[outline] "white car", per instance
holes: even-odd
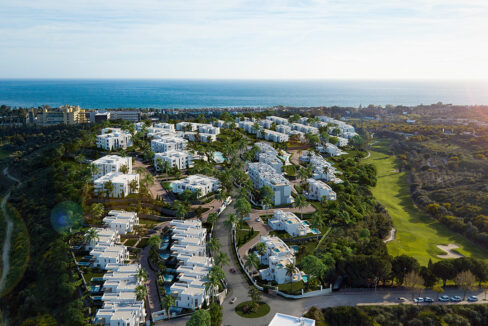
[[[257,222],[261,222],[261,221],[260,217],[257,217],[256,220]]]
[[[235,297],[230,300],[230,304],[234,304],[236,302],[237,298],[238,297]]]

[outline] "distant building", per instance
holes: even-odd
[[[132,173],[132,157],[123,157],[116,155],[107,155],[92,162],[92,163],[96,168],[97,172],[93,174],[93,178],[96,179],[106,174],[113,172],[120,172],[120,168],[123,166],[127,166],[128,170],[128,173]]]
[[[273,230],[277,230],[286,231],[291,237],[304,236],[309,233],[313,233],[308,224],[304,222],[293,213],[291,212],[285,212],[281,210],[274,210],[273,218],[268,219],[268,224]]]
[[[61,124],[70,125],[74,125],[89,122],[86,118],[85,111],[78,106],[72,106],[67,105],[57,108],[42,108],[42,113],[38,114],[35,109],[31,109],[28,113],[26,123],[31,124],[37,124],[43,126],[49,126]]]
[[[96,137],[96,143],[97,147],[107,150],[126,149],[134,144],[132,142],[132,137],[130,133],[122,130],[119,128],[102,128],[102,134]]]
[[[308,185],[308,190],[306,193],[306,197],[310,200],[316,200],[320,201],[324,197],[326,197],[328,201],[329,200],[333,201],[337,199],[336,194],[329,185],[319,180],[316,180],[312,178],[308,178],[310,179],[307,179]]]
[[[264,129],[261,133],[262,137],[266,140],[278,143],[283,143],[288,141],[289,140],[289,136],[287,134],[274,131],[266,129]]]
[[[99,178],[94,181],[94,190],[95,194],[105,193],[106,189],[106,186],[109,181],[112,183],[113,190],[107,196],[113,198],[123,198],[132,193],[138,193],[139,187],[139,174],[125,174],[118,172],[111,172]],[[137,189],[132,190],[130,185],[134,180],[137,184]]]
[[[259,189],[265,186],[270,186],[274,193],[273,204],[276,206],[290,204],[292,203],[291,188],[289,181],[281,174],[277,172],[274,168],[269,165],[265,163],[258,162],[256,163],[248,163],[248,171],[249,176],[253,183],[255,188]]]
[[[217,178],[201,175],[191,175],[183,179],[174,181],[171,184],[173,192],[178,194],[183,192],[186,190],[190,190],[191,192],[195,192],[200,191],[200,197],[216,191],[220,189],[220,182]]]
[[[182,150],[171,150],[166,152],[160,153],[155,153],[154,160],[154,165],[157,171],[159,171],[160,167],[158,163],[158,159],[162,160],[163,163],[168,162],[170,167],[176,167],[181,170],[193,167],[193,160],[194,158],[192,153]]]
[[[266,119],[271,121],[278,125],[288,124],[288,119],[280,117],[274,116],[267,116]]]
[[[288,275],[286,267],[290,264],[295,266],[296,260],[293,252],[280,238],[272,236],[261,236],[260,241],[266,245],[266,250],[263,256],[259,256],[261,263],[268,265],[268,268],[259,270],[260,275],[263,280],[270,281],[274,281],[281,284],[292,282],[298,282],[302,280],[301,272],[296,267],[294,277]]]
[[[159,153],[170,151],[180,151],[186,149],[187,143],[188,145],[188,140],[175,136],[164,136],[164,137],[151,140],[151,151]]]
[[[118,210],[111,210],[108,214],[103,220],[103,221],[110,229],[115,231],[123,235],[133,231],[134,226],[139,225],[139,219],[136,212],[129,212]]]

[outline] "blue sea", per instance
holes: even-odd
[[[234,80],[89,80],[51,80],[0,80],[0,104],[21,107],[48,105],[53,107],[65,104],[79,105],[85,108],[196,108],[231,107],[270,107],[279,105],[304,107],[315,106],[366,106],[370,104],[379,105],[407,105],[430,104],[439,102],[465,105],[488,104],[488,82],[396,81],[368,81],[326,80],[320,81]]]

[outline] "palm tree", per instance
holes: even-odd
[[[152,235],[148,240],[147,244],[151,249],[155,250],[159,249],[161,241],[161,239],[156,235]]]
[[[299,179],[303,182],[309,177],[307,169],[304,167],[303,167],[298,170],[298,175]]]
[[[216,287],[218,289],[221,283],[219,278],[216,275],[209,272],[207,279],[204,284],[205,286],[205,290],[207,293],[211,292],[212,296],[215,296],[215,291]]]
[[[95,228],[91,228],[86,232],[85,236],[85,240],[88,244],[92,242],[93,240],[96,241],[99,239],[99,235],[97,230]]]
[[[136,277],[138,281],[138,282],[143,283],[147,280],[148,275],[146,270],[142,268],[138,268],[137,272]]]
[[[135,179],[134,179],[129,182],[129,187],[130,193],[136,193],[134,192],[138,191],[139,185],[138,181]]]
[[[214,226],[218,218],[218,217],[217,213],[213,212],[214,213],[210,213],[207,217],[207,223],[209,223],[213,226]]]
[[[142,285],[137,285],[136,288],[136,296],[137,300],[142,301],[145,299],[148,293],[147,294],[147,290],[146,286]]]
[[[258,242],[260,243],[256,244],[256,249],[259,254],[259,255],[263,256],[265,254],[266,250],[266,244],[262,242]]]
[[[220,251],[219,251],[215,257],[215,264],[218,266],[222,267],[229,264],[230,263],[230,259],[229,259],[228,255]]]
[[[162,306],[166,313],[166,318],[169,318],[169,308],[175,305],[175,300],[173,296],[169,295],[165,295],[163,298],[162,302]]]
[[[109,197],[109,196],[114,194],[113,193],[114,188],[113,184],[111,180],[107,181],[104,185],[104,189],[106,193],[106,196]]]
[[[174,203],[174,208],[176,212],[177,217],[179,217],[183,219],[187,214],[188,212],[186,205],[182,202],[178,200],[175,200]]]
[[[316,211],[312,216],[310,221],[310,225],[314,228],[319,229],[323,228],[325,226],[325,222],[324,222],[320,213],[320,212]]]
[[[238,221],[236,215],[234,214],[230,214],[227,220],[224,221],[224,225],[231,229],[234,229]]]
[[[298,195],[295,199],[295,201],[294,206],[298,208],[299,208],[301,215],[301,219],[303,219],[303,214],[302,209],[308,205],[308,201],[306,199],[303,195]]]
[[[127,174],[129,171],[129,169],[127,165],[122,165],[119,170],[121,172],[124,174]]]
[[[212,237],[209,241],[207,245],[209,249],[212,253],[215,253],[220,250],[221,245],[219,239],[214,237]]]
[[[260,263],[259,259],[255,253],[252,253],[244,257],[245,261],[244,266],[249,270],[253,268],[257,271],[259,267]]]
[[[293,293],[293,278],[295,274],[295,268],[294,264],[290,263],[285,266],[286,274],[286,275],[291,277],[291,284],[292,282],[291,290]]]

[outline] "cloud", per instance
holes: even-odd
[[[367,75],[388,76],[396,73],[405,78],[451,75],[455,78],[477,72],[488,72],[485,61],[488,3],[476,0],[423,0],[387,1],[360,0],[244,1],[232,0],[220,1],[198,0],[192,1],[128,0],[42,1],[19,0],[0,4],[0,77],[147,77],[177,77],[294,78],[363,77]],[[466,69],[466,59],[474,68]],[[459,67],[448,66],[455,61]]]

